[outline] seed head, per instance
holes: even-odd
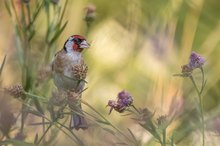
[[[85,61],[83,61],[78,64],[74,66],[73,67],[73,71],[74,77],[78,80],[84,80],[86,78],[88,70],[88,66],[83,62]]]
[[[5,91],[11,95],[12,96],[16,98],[23,97],[24,97],[24,90],[22,86],[20,85],[13,85],[8,87],[7,88],[6,86]]]

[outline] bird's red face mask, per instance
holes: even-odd
[[[82,52],[84,50],[82,49],[89,48],[90,44],[89,46],[89,42],[88,44],[87,42],[84,37],[83,37],[79,35],[75,35],[71,37],[73,37],[73,43],[74,41],[73,46],[73,50],[78,52]]]
[[[89,44],[84,37],[83,37],[79,35],[74,35],[70,37],[66,42],[64,46],[64,48],[67,52],[71,51],[70,52],[72,51],[81,52],[84,50],[82,49],[89,48],[90,45]]]

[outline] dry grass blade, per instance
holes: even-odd
[[[0,69],[0,77],[1,75],[6,61],[6,56],[7,58],[6,54],[2,62]]]
[[[37,144],[38,138],[38,132],[35,136],[34,143],[35,144]]]
[[[138,144],[138,142],[132,131],[128,128],[129,129],[127,129],[130,134],[134,140],[136,144],[137,142]]]

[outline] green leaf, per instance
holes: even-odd
[[[59,27],[62,22],[64,15],[65,12],[67,7],[68,1],[69,0],[66,0],[64,6],[64,8],[62,12],[60,20],[58,24]]]
[[[34,12],[32,21],[31,22],[30,24],[31,26],[32,22],[33,24],[36,19],[44,3],[43,1],[39,4],[38,2],[36,10]]]
[[[21,34],[19,30],[19,26],[16,24],[15,23],[15,28],[16,34],[15,43],[16,47],[19,60],[20,65],[22,66],[22,70],[25,70],[24,65],[24,55],[22,46],[21,42],[19,38],[21,38],[22,35]]]
[[[110,125],[110,123],[106,121],[103,121],[98,119],[97,121],[96,119],[97,122],[102,124],[109,125]]]
[[[3,1],[5,2],[5,6],[7,10],[9,15],[11,16],[12,15],[11,12],[9,4],[9,1],[7,0]]]
[[[46,13],[49,13],[49,1],[48,0],[44,0],[44,6]]]
[[[56,32],[54,36],[49,43],[49,44],[53,44],[58,38],[65,28],[68,22],[67,20],[62,27]]]
[[[30,42],[34,36],[36,32],[37,31],[33,30],[31,31],[30,32],[30,36],[29,34],[28,41]]]
[[[24,92],[25,95],[32,98],[33,99],[41,100],[43,102],[48,102],[48,100],[44,97],[33,94],[28,92]]]
[[[37,146],[35,144],[29,143],[26,142],[13,139],[8,139],[4,141],[0,141],[0,145],[4,145],[11,144],[14,146]]]

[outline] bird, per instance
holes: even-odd
[[[83,50],[89,48],[90,45],[84,37],[80,35],[71,35],[64,44],[63,48],[55,54],[54,58],[52,62],[52,74],[54,83],[58,90],[58,91],[67,93],[68,98],[68,102],[70,109],[74,112],[71,116],[70,123],[70,129],[77,129],[75,130],[83,129],[83,130],[88,128],[88,125],[86,120],[81,109],[81,104],[75,95],[79,95],[79,98],[81,98],[81,93],[83,90],[86,82],[85,79],[87,74],[88,68],[84,61],[82,54]]]

